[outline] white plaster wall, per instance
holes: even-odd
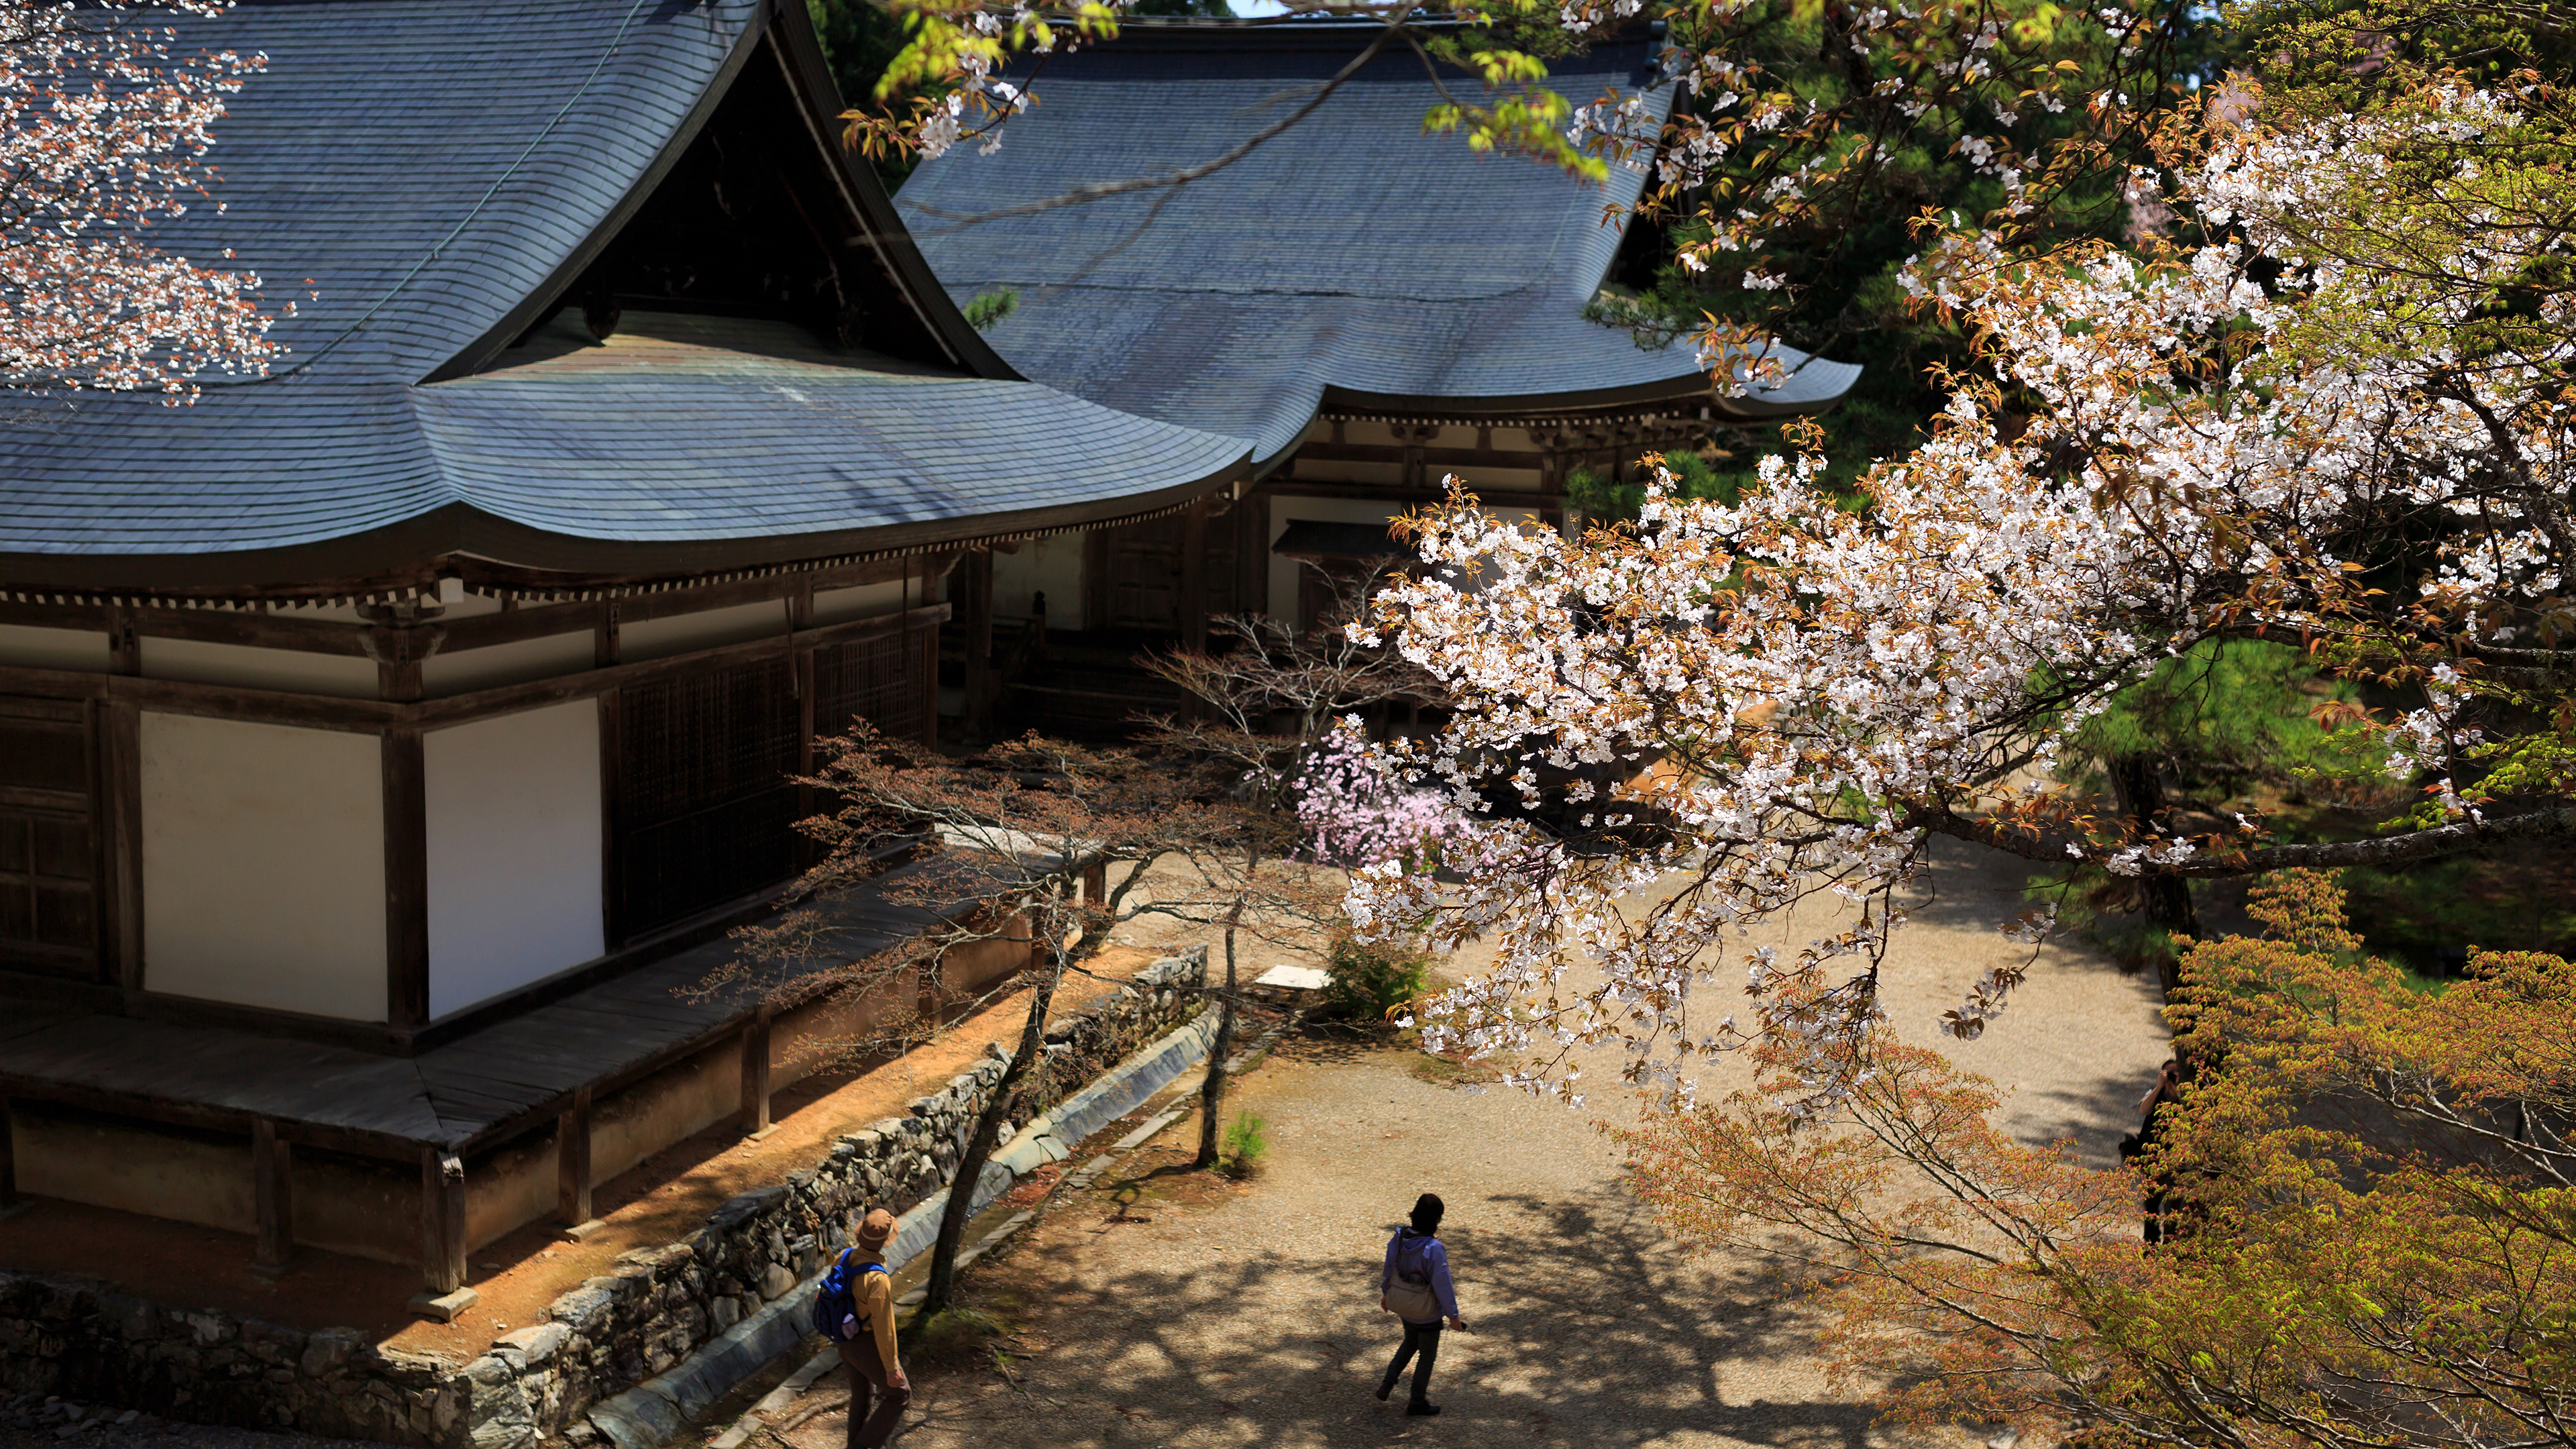
[[[0,625],[0,665],[44,669],[107,673],[111,666],[110,638],[106,633],[8,625]]]
[[[1293,521],[1388,524],[1405,510],[1387,504],[1353,499],[1336,499],[1275,495],[1269,501],[1270,542],[1275,543]],[[1275,618],[1294,619],[1299,595],[1299,575],[1306,565],[1273,553],[1269,554],[1269,611]],[[1537,511],[1529,508],[1495,506],[1488,500],[1488,511],[1505,520],[1536,519]]]
[[[587,628],[576,632],[448,653],[434,654],[422,664],[423,692],[433,697],[585,671],[593,667],[597,655],[594,631]]]
[[[433,1020],[596,957],[603,952],[602,814],[597,701],[583,700],[429,732],[423,739],[426,802],[430,1012]]]
[[[366,1021],[386,1019],[386,934],[381,741],[370,735],[146,712],[140,720],[146,987],[164,993]]]
[[[917,582],[908,587],[903,581],[897,581],[835,590],[817,590],[813,602],[813,619],[818,626],[892,613],[902,608],[908,592],[917,605],[921,589]]]
[[[783,635],[788,627],[785,600],[773,601],[622,624],[619,633],[621,662],[635,662],[764,637]]]
[[[1018,552],[994,554],[994,611],[999,618],[1026,618],[1031,610],[1033,593],[1045,593],[1050,628],[1078,630],[1088,626],[1082,615],[1084,563],[1087,533],[1075,532],[1022,542]]]
[[[142,673],[147,678],[190,681],[289,692],[372,699],[378,696],[378,666],[367,658],[143,636],[139,639]]]

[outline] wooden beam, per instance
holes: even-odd
[[[0,1098],[0,1206],[15,1200],[17,1194],[14,1149],[14,1104],[9,1098]]]
[[[251,1144],[256,1223],[256,1247],[251,1267],[256,1271],[274,1272],[285,1268],[293,1253],[292,1146],[278,1136],[275,1121],[264,1116],[253,1119]]]
[[[1207,532],[1210,525],[1210,499],[1205,494],[1192,501],[1182,517],[1178,596],[1178,618],[1183,648],[1193,651],[1205,651],[1208,635],[1207,570]]]
[[[741,1082],[740,1103],[741,1130],[746,1137],[764,1137],[770,1130],[772,1017],[769,1007],[761,1007],[743,1028],[741,1036],[740,1059]]]
[[[593,1222],[592,1107],[592,1087],[585,1083],[574,1088],[571,1105],[559,1116],[556,1130],[559,1186],[557,1217],[563,1227],[580,1228]]]
[[[438,1296],[452,1293],[467,1286],[466,1210],[464,1165],[457,1153],[434,1145],[421,1148],[421,1234],[424,1278],[428,1292]]]
[[[397,1030],[416,1030],[430,1020],[425,782],[421,731],[414,726],[388,729],[382,737],[383,825],[388,1025]]]

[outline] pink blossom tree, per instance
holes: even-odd
[[[227,265],[232,257],[190,259],[152,246],[150,227],[209,201],[216,172],[207,159],[226,100],[265,59],[224,50],[174,56],[174,32],[121,0],[79,5],[39,0],[0,0],[0,383],[23,388],[164,392],[174,399],[194,398],[203,373],[264,373],[279,348],[267,335],[274,318],[256,306],[257,275]],[[186,0],[179,8],[202,16],[223,10],[224,0]]]

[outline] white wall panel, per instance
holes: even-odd
[[[372,699],[378,696],[378,665],[367,658],[143,636],[138,640],[144,677],[218,684],[277,691]]]
[[[159,992],[364,1021],[386,1020],[386,941],[382,745],[371,735],[146,712],[140,720],[146,987]]]
[[[597,645],[594,632],[585,628],[578,632],[547,636],[510,643],[432,655],[422,663],[423,692],[432,697],[586,671],[594,666]]]
[[[826,625],[892,613],[902,608],[907,597],[917,604],[921,593],[920,584],[898,581],[831,590],[816,590],[813,601],[813,618],[816,625]]]
[[[111,668],[111,644],[107,633],[7,625],[0,625],[0,665],[56,670],[68,670],[105,673]]]
[[[785,600],[778,600],[623,624],[619,627],[620,660],[636,662],[765,637],[784,635],[788,626]]]
[[[426,801],[430,1012],[433,1020],[602,954],[602,814],[597,701],[584,700],[429,732],[423,738]]]

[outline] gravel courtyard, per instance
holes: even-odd
[[[1855,1446],[1917,1442],[1971,1445],[1986,1434],[1971,1427],[1912,1440],[1874,1429],[1859,1397],[1826,1382],[1793,1291],[1751,1261],[1685,1258],[1619,1187],[1616,1153],[1595,1122],[1627,1109],[1606,1089],[1582,1113],[1417,1076],[1425,1058],[1386,1045],[1294,1040],[1238,1085],[1237,1101],[1268,1117],[1275,1149],[1263,1174],[1242,1187],[1180,1171],[1197,1126],[1187,1118],[1080,1196],[1060,1197],[1046,1220],[973,1275],[970,1297],[1010,1327],[1003,1370],[984,1362],[931,1368],[919,1377],[907,1449],[977,1446],[1320,1446],[1405,1441],[1466,1444]],[[2078,946],[2050,946],[2008,1014],[1980,1042],[1950,1044],[1961,1059],[2011,1088],[2010,1122],[2027,1140],[2073,1135],[2084,1154],[2106,1164],[2164,1050],[2153,982],[2123,975]],[[1418,1191],[1439,1191],[1469,1334],[1445,1334],[1433,1394],[1445,1414],[1418,1420],[1370,1396],[1394,1341],[1374,1299],[1382,1244]],[[1952,847],[1890,973],[1889,1007],[1901,1030],[1931,1041],[1933,1020],[1985,967],[2013,950],[1996,931],[2019,867]],[[839,1449],[838,1374],[780,1419],[796,1449]]]

